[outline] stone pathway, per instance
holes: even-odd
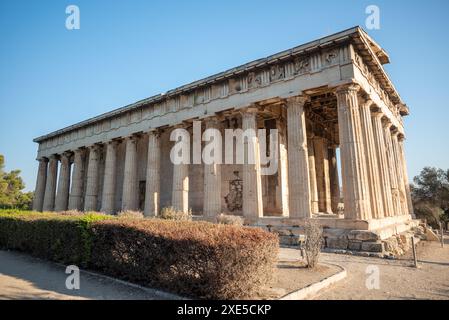
[[[412,267],[411,252],[401,260],[392,260],[333,254],[323,254],[322,261],[338,264],[346,268],[348,274],[347,278],[329,288],[322,291],[315,299],[389,299],[449,299],[449,240],[446,236],[444,249],[438,242],[422,241],[418,246],[418,253],[419,269]],[[378,288],[367,289],[366,281],[372,287],[376,287],[375,272],[379,274]]]
[[[68,290],[65,285],[66,279],[69,275],[65,273],[65,267],[38,259],[16,252],[0,250],[0,299],[102,299],[118,299],[122,300],[133,299],[141,300],[146,299],[163,299],[164,297],[154,292],[115,281],[109,278],[81,272],[80,277],[80,290]]]

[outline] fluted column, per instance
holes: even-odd
[[[372,218],[379,219],[385,217],[381,192],[381,188],[378,171],[379,166],[377,161],[376,152],[371,114],[371,105],[374,103],[370,100],[367,100],[360,104],[360,110],[363,140],[366,162],[368,182],[369,189]]]
[[[45,192],[47,175],[48,159],[44,157],[38,160],[39,162],[38,172],[37,177],[35,190],[33,202],[33,210],[36,211],[42,211],[43,207],[44,197]]]
[[[78,149],[74,151],[74,159],[72,177],[71,189],[69,197],[69,202],[68,206],[69,210],[83,210],[83,198],[84,178],[84,174],[85,170],[84,166],[85,156],[85,149]]]
[[[336,91],[338,110],[338,118],[342,172],[343,191],[344,203],[344,214],[346,219],[367,220],[371,218],[369,199],[369,193],[367,183],[367,178],[365,159],[358,101],[358,92],[360,88],[356,83],[339,87]]]
[[[257,108],[247,108],[242,114],[242,130],[247,132],[253,130],[254,134],[253,139],[244,139],[245,160],[243,166],[243,214],[246,219],[253,220],[263,216],[263,210],[262,191],[261,178],[260,159],[259,142],[257,136],[257,124],[256,122]],[[249,163],[249,153],[253,154],[253,163]]]
[[[330,178],[331,198],[331,202],[332,212],[336,214],[338,211],[338,205],[340,201],[340,189],[339,180],[338,167],[336,153],[336,145],[332,145],[329,149],[329,164]]]
[[[125,139],[126,149],[124,169],[123,191],[122,198],[122,210],[138,210],[138,195],[137,172],[137,136],[130,136]]]
[[[117,166],[117,149],[118,141],[112,140],[114,141],[109,141],[106,145],[106,153],[104,175],[103,182],[102,199],[101,212],[109,214],[115,214],[115,204],[116,196],[115,198],[116,184],[116,178],[117,174],[116,170]]]
[[[287,111],[288,149],[289,191],[289,204],[290,218],[306,218],[311,217],[310,188],[309,183],[309,178],[308,153],[304,106],[307,101],[306,97],[301,96],[287,99]]]
[[[86,188],[84,200],[84,211],[96,211],[97,209],[98,192],[99,168],[99,146],[95,145],[89,148],[89,156],[87,168],[87,175]]]
[[[221,164],[213,162],[214,163],[204,163],[204,188],[203,209],[203,213],[206,218],[214,219],[221,211]],[[212,140],[208,143],[215,143],[216,148],[220,148],[220,150],[214,150],[214,152],[219,151],[221,155],[221,141],[217,142],[221,138],[219,134],[220,127],[220,123],[217,119],[214,118],[205,120],[205,129],[215,129]]]
[[[43,211],[54,211],[55,201],[56,188],[58,168],[58,158],[56,155],[52,155],[49,160],[46,183],[44,199],[43,206]]]
[[[146,216],[156,216],[159,214],[160,206],[160,165],[161,151],[160,132],[155,130],[148,133],[149,138],[147,163],[146,176],[146,183],[145,206],[144,212]]]
[[[189,196],[189,165],[186,157],[180,160],[181,163],[173,164],[173,172],[172,195],[172,205],[174,208],[183,212],[188,212],[189,208],[189,204],[188,200]],[[184,137],[177,142],[182,149],[183,150],[190,150],[189,141]]]
[[[313,139],[314,145],[316,172],[316,178],[318,194],[318,200],[319,212],[326,213],[332,213],[331,203],[330,182],[329,171],[328,150],[327,139],[320,137],[316,137]]]
[[[318,213],[319,211],[319,205],[317,183],[315,156],[315,155],[313,139],[315,138],[311,138],[308,142],[307,144],[308,150],[308,156],[309,178],[310,195],[311,209],[311,213]]]
[[[411,197],[410,186],[406,161],[404,146],[404,142],[405,138],[403,134],[400,134],[398,137],[399,146],[399,150],[402,162],[402,167],[404,180],[406,195],[408,214],[413,215],[414,215],[414,213],[412,201]]]
[[[387,156],[386,145],[384,134],[383,130],[382,121],[383,114],[381,113],[379,108],[375,107],[376,108],[372,108],[372,121],[373,131],[375,146],[375,153],[377,157],[378,169],[378,174],[381,187],[380,191],[381,193],[385,217],[393,216],[394,210],[393,202],[392,197],[390,176],[389,171],[390,166],[389,161]]]
[[[399,198],[400,204],[400,210],[401,208],[400,214],[404,215],[409,213],[408,212],[406,194],[406,189],[404,177],[403,178],[402,158],[400,154],[398,138],[398,131],[395,127],[392,130],[392,142],[396,174],[398,183]]]
[[[60,159],[61,163],[60,168],[58,185],[55,206],[55,211],[63,211],[67,210],[68,206],[69,193],[70,183],[70,164],[71,166],[70,160],[71,154],[66,153],[62,154]]]
[[[282,216],[289,217],[289,208],[288,201],[289,203],[288,184],[288,163],[287,140],[287,134],[285,120],[278,118],[276,121],[276,127],[278,131],[279,139],[279,152],[278,175],[278,184],[280,187],[280,196],[279,201],[282,212]]]
[[[391,132],[391,124],[390,120],[383,116],[382,121],[386,150],[388,165],[388,171],[390,178],[390,182],[391,190],[393,205],[393,211],[392,216],[400,215],[401,210],[401,206],[399,196],[399,192],[396,167],[393,146]]]

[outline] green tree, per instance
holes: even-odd
[[[25,184],[20,176],[20,170],[14,170],[10,172],[4,172],[4,166],[5,160],[4,156],[0,154],[0,208],[13,208],[27,210],[31,208],[33,196],[33,192],[25,192],[21,191],[25,188]]]
[[[449,222],[449,169],[447,170],[431,167],[425,167],[418,176],[414,177],[411,187],[412,197],[415,213],[418,218],[425,218],[432,226],[437,227],[439,222]]]

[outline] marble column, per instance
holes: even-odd
[[[370,220],[371,216],[365,159],[358,101],[358,93],[360,86],[356,84],[349,84],[337,88],[336,92],[337,100],[339,133],[342,176],[345,219],[364,220]]]
[[[263,214],[262,185],[261,180],[260,155],[259,144],[257,136],[257,123],[256,118],[257,112],[257,108],[249,108],[242,112],[242,128],[243,132],[250,132],[251,129],[254,134],[252,139],[244,139],[244,159],[242,181],[243,179],[243,215],[247,221],[256,220],[264,215]],[[252,153],[253,157],[248,156]],[[249,160],[255,160],[253,161],[247,161]]]
[[[213,162],[214,163],[204,163],[204,183],[203,214],[205,218],[209,219],[214,221],[216,216],[220,215],[221,209],[221,164]],[[215,133],[220,132],[220,123],[217,119],[214,118],[210,119],[205,119],[205,129],[216,129]],[[212,139],[208,143],[215,143],[216,147],[220,149],[219,151],[221,155],[221,134],[214,134]],[[217,140],[220,140],[220,143],[216,143]],[[217,150],[213,152],[217,152]]]
[[[68,206],[69,193],[70,185],[70,167],[71,165],[70,160],[71,154],[63,153],[60,158],[61,163],[60,168],[58,185],[56,197],[55,207],[55,211],[63,211],[67,210]]]
[[[307,145],[308,149],[308,156],[309,178],[310,195],[311,209],[311,213],[318,213],[319,211],[319,205],[317,183],[316,169],[315,158],[314,144],[313,141],[313,137],[308,141]]]
[[[109,214],[115,214],[115,202],[116,198],[115,195],[116,191],[117,161],[117,146],[119,142],[114,140],[107,142],[106,147],[106,153],[104,174],[103,183],[102,197],[101,212]]]
[[[146,181],[146,186],[145,203],[144,212],[145,216],[158,216],[160,209],[160,175],[161,143],[160,139],[161,131],[153,130],[148,133],[149,140],[148,141],[148,154],[147,158]]]
[[[47,175],[48,159],[46,158],[42,158],[38,160],[39,162],[38,173],[37,177],[34,197],[33,202],[33,210],[36,211],[42,211],[43,207],[44,197],[45,192]]]
[[[403,175],[402,158],[400,154],[398,138],[398,131],[395,127],[392,130],[392,142],[395,166],[396,173],[398,184],[400,207],[401,210],[400,213],[402,215],[408,214],[408,209],[407,205],[405,181]]]
[[[381,194],[381,188],[378,171],[379,166],[377,161],[376,152],[371,114],[371,105],[374,103],[369,99],[360,103],[360,111],[362,130],[367,172],[369,192],[370,192],[370,199],[372,218],[379,219],[385,216]]]
[[[396,165],[395,162],[393,146],[391,132],[391,124],[390,120],[383,116],[382,121],[386,150],[387,159],[388,163],[388,171],[390,178],[390,182],[391,190],[393,205],[393,211],[392,215],[396,216],[400,215],[401,209],[397,176],[397,172],[395,168]]]
[[[125,160],[124,169],[123,190],[122,197],[122,211],[129,210],[138,210],[138,192],[137,169],[137,136],[130,136],[125,138],[126,148]]]
[[[331,194],[330,185],[328,153],[328,143],[326,139],[321,137],[316,137],[313,139],[314,145],[315,162],[316,170],[316,179],[318,194],[318,202],[319,212],[326,213],[332,213],[331,202]]]
[[[311,217],[310,189],[309,182],[309,178],[308,153],[304,106],[307,101],[307,97],[299,96],[287,100],[287,119],[288,141],[288,161],[289,183],[289,204],[290,218],[307,218]]]
[[[172,195],[172,206],[176,209],[183,212],[187,213],[189,210],[189,165],[187,160],[183,158],[178,164],[173,164],[173,172]],[[183,150],[190,150],[190,144],[184,136],[182,139],[177,142],[182,149]]]
[[[338,166],[336,154],[336,145],[331,145],[329,149],[329,167],[330,177],[331,199],[331,206],[333,214],[337,214],[338,210],[338,205],[340,202],[340,186],[339,181]]]
[[[85,149],[78,149],[74,151],[74,159],[72,176],[72,180],[71,189],[69,197],[69,202],[68,206],[69,210],[83,210],[83,200],[84,178],[84,174],[85,170],[84,166],[85,158]]]
[[[89,155],[87,169],[87,177],[85,194],[84,201],[84,211],[97,211],[98,191],[99,187],[98,183],[99,177],[99,147],[98,145],[94,145],[89,148]]]
[[[386,144],[384,136],[382,121],[383,114],[378,107],[373,107],[371,111],[372,111],[372,121],[373,131],[375,146],[375,153],[377,157],[379,182],[381,186],[380,192],[382,199],[384,211],[384,217],[393,216],[394,210],[392,195],[391,190],[391,184],[389,170],[390,166],[387,154],[386,148]]]
[[[408,214],[414,216],[413,204],[412,203],[410,187],[410,182],[409,182],[407,166],[406,161],[404,146],[404,142],[405,138],[403,134],[399,134],[398,136],[399,148],[402,164],[403,174],[405,187],[407,204]]]
[[[279,139],[279,152],[278,175],[278,185],[280,189],[279,207],[281,208],[282,216],[287,217],[289,216],[289,208],[288,204],[289,200],[288,187],[288,162],[287,141],[287,137],[286,124],[284,119],[277,118],[276,123],[276,127],[278,131]]]
[[[49,159],[45,191],[43,206],[43,211],[54,211],[55,202],[56,186],[57,182],[58,164],[58,156],[52,155]]]

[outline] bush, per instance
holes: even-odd
[[[190,209],[188,212],[185,212],[178,210],[173,207],[167,207],[162,209],[160,214],[158,218],[166,220],[190,221],[192,220],[192,214]]]
[[[143,213],[140,211],[124,210],[126,211],[122,211],[117,214],[120,218],[141,219],[145,218],[144,217]]]
[[[307,264],[308,268],[313,268],[317,265],[319,260],[319,256],[323,242],[323,238],[322,236],[323,232],[321,226],[315,221],[311,220],[307,220],[304,227],[305,235],[305,246],[304,248],[306,256]]]
[[[12,249],[31,253],[33,255],[46,259],[63,263],[73,263],[82,266],[88,265],[90,258],[92,240],[90,226],[95,221],[106,219],[106,216],[91,213],[80,216],[63,216],[52,213],[22,212],[13,212],[6,210],[0,213],[0,247],[7,249]]]
[[[217,223],[222,224],[228,225],[243,226],[244,220],[242,217],[234,215],[228,215],[221,213],[223,214],[218,215],[217,218]]]
[[[52,213],[20,213],[0,212],[0,247],[25,251],[40,257],[68,264],[75,264],[95,269],[119,278],[193,297],[219,299],[245,298],[251,296],[270,280],[277,259],[278,241],[277,236],[257,228],[240,227],[229,225],[219,225],[206,222],[176,221],[157,219],[123,219],[100,214],[70,215],[64,216]]]

